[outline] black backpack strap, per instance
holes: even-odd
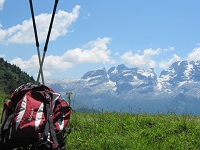
[[[3,129],[1,130],[5,131],[3,130],[8,130],[10,127],[13,116],[13,115],[14,114],[10,115],[6,121],[6,122]]]
[[[53,121],[51,115],[52,117],[52,111],[50,105],[50,103],[51,99],[50,94],[49,94],[45,92],[46,102],[46,109],[47,119],[44,130],[42,137],[42,139],[37,143],[35,144],[38,146],[45,145],[49,148],[51,148],[51,144],[49,143],[52,137],[52,140],[55,145],[53,148],[53,149],[59,147],[59,145],[57,139],[56,133],[54,129]]]
[[[3,128],[1,126],[0,135],[0,142],[1,148],[5,142],[6,138],[6,137],[9,138],[6,136],[10,136],[7,134],[9,134],[8,130],[9,130],[11,126],[11,122],[13,117],[13,114],[9,116]]]

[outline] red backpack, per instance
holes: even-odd
[[[72,110],[66,101],[60,98],[60,94],[55,92],[50,88],[44,85],[36,85],[28,83],[22,85],[14,91],[11,95],[11,100],[4,103],[4,106],[1,121],[0,136],[1,140],[0,149],[11,150],[21,147],[24,149],[34,149],[43,150],[47,149],[56,150],[65,150],[65,138],[64,136],[67,130],[67,125],[69,121]]]

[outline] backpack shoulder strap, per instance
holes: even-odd
[[[57,148],[59,144],[58,143],[56,133],[54,129],[54,127],[52,117],[52,111],[50,102],[52,101],[51,98],[50,94],[46,92],[45,91],[46,105],[45,105],[46,107],[47,121],[45,125],[44,130],[42,137],[42,138],[37,144],[36,142],[36,146],[40,146],[45,144],[46,146],[50,148],[49,146],[51,145],[47,142],[45,141],[48,141],[48,138],[52,138],[53,142],[54,143],[53,148]]]

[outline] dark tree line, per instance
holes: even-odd
[[[33,77],[30,77],[27,73],[22,71],[20,68],[15,65],[13,65],[7,62],[2,58],[0,58],[0,93],[10,94],[20,85],[24,83],[30,82],[34,83],[36,82]]]

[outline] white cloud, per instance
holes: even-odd
[[[0,34],[1,35],[0,39],[0,43],[8,44],[9,43],[18,43],[22,44],[27,43],[35,43],[35,41],[32,23],[32,19],[30,19],[22,22],[22,24],[19,24],[10,28],[6,30],[2,30],[4,29],[0,28]],[[60,10],[58,12],[55,16],[55,21],[54,19],[53,27],[51,33],[50,40],[54,40],[60,36],[62,36],[66,35],[69,31],[68,32],[68,27],[74,22],[75,22],[78,17],[80,8],[78,5],[74,7],[71,13],[70,13]],[[48,30],[51,17],[51,14],[41,14],[35,17],[38,32],[38,36],[40,43],[43,42],[45,42]]]
[[[70,68],[72,68],[75,64],[84,63],[97,63],[101,62],[105,63],[110,62],[112,63],[113,61],[110,57],[110,51],[107,46],[109,43],[111,39],[106,37],[104,38],[97,38],[96,40],[92,41],[87,44],[87,49],[75,48],[77,49],[70,50],[65,53],[61,56],[56,56],[50,55],[45,58],[43,70],[44,70],[44,75],[46,76],[50,76],[55,73],[57,72],[61,72],[65,71]],[[38,55],[34,55],[28,60],[22,60],[21,58],[17,58],[13,59],[10,63],[15,64],[21,68],[23,70],[33,75],[37,75],[37,72],[39,69]]]
[[[169,52],[174,50],[174,47],[172,46],[167,47],[169,48],[163,49],[165,52]]]
[[[62,56],[55,56],[49,55],[51,56],[47,56],[44,61],[43,68],[44,76],[51,76],[52,74],[53,73],[57,71],[62,71],[68,69],[72,67],[72,64],[69,62],[63,62],[62,60]],[[10,63],[18,66],[23,70],[35,76],[36,77],[39,70],[39,64],[38,57],[37,55],[33,55],[29,60],[22,60],[21,58],[17,58],[13,59]]]
[[[0,0],[0,10],[2,10],[4,5],[5,0]]]
[[[39,68],[38,56],[37,55],[33,55],[29,60],[23,60],[20,58],[16,58],[14,59],[9,63],[14,64],[18,66],[23,70],[27,70],[25,71],[30,72],[38,68]]]
[[[130,65],[134,67],[138,67],[142,69],[146,69],[153,68],[156,66],[156,61],[152,60],[152,56],[154,55],[158,55],[160,53],[161,49],[159,49],[159,48],[155,50],[151,48],[149,49],[145,49],[143,52],[143,54],[138,54],[142,51],[140,49],[137,53],[133,54],[132,54],[131,50],[130,52],[127,52],[121,56],[121,59],[125,62],[126,62]]]
[[[178,55],[174,54],[172,58],[167,61],[161,61],[163,62],[159,63],[159,67],[165,69],[169,68],[171,65],[172,64],[177,61],[180,61],[181,59]]]
[[[188,54],[188,59],[187,57],[188,61],[195,61],[200,60],[200,47],[195,47],[197,48],[194,48],[192,52]]]
[[[107,45],[110,41],[111,39],[106,37],[104,38],[97,38],[97,40],[89,42],[89,43],[84,46],[87,49],[83,49],[77,48],[73,50],[67,51],[64,55],[65,59],[69,60],[70,62],[79,63],[93,63],[104,62],[102,63],[110,62],[111,60],[109,56],[110,55],[110,51],[107,47]]]

